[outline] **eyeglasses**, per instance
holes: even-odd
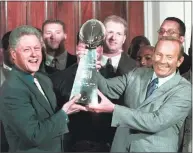
[[[166,31],[166,30],[162,29],[159,29],[157,32],[161,35],[162,35],[166,32],[166,34],[171,36],[175,34],[181,34],[171,29]]]

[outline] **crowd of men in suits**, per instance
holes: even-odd
[[[43,24],[41,30],[31,26],[20,26],[5,34],[2,40],[3,48],[3,57],[2,67],[0,67],[0,79],[1,83],[0,96],[0,118],[2,122],[1,133],[1,150],[14,152],[19,151],[45,151],[64,152],[73,151],[78,152],[82,151],[143,152],[165,152],[190,151],[191,139],[191,133],[187,134],[185,130],[191,121],[191,83],[185,77],[190,79],[191,71],[189,60],[185,55],[183,47],[185,32],[185,25],[180,19],[173,17],[166,18],[158,31],[158,41],[155,47],[149,46],[143,46],[135,53],[138,60],[136,61],[123,50],[123,45],[125,41],[128,27],[126,22],[123,18],[113,15],[107,17],[103,22],[106,29],[106,35],[103,44],[96,48],[97,54],[97,67],[99,71],[97,74],[98,85],[99,89],[98,94],[101,100],[100,104],[96,106],[89,105],[84,107],[75,103],[80,97],[80,95],[75,96],[73,99],[69,100],[76,73],[78,67],[79,59],[87,53],[86,44],[78,40],[75,57],[67,52],[64,44],[67,37],[65,25],[61,20],[46,20]],[[146,52],[150,58],[144,58]],[[179,75],[186,72],[183,77]],[[191,48],[189,55],[191,55]]]

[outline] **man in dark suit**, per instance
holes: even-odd
[[[29,26],[22,26],[13,30],[10,35],[9,41],[10,53],[13,60],[14,65],[12,69],[9,74],[9,76],[1,88],[0,93],[0,117],[3,123],[7,140],[9,144],[9,151],[12,152],[35,152],[44,151],[59,152],[63,151],[63,147],[62,142],[64,134],[68,132],[68,115],[72,113],[77,112],[81,110],[87,110],[83,107],[74,103],[79,99],[80,95],[75,96],[74,98],[62,106],[62,108],[58,110],[56,104],[56,100],[55,95],[52,88],[52,84],[49,78],[42,74],[37,72],[39,68],[42,58],[41,34],[37,30],[36,28]]]
[[[0,65],[0,88],[8,76],[9,72],[10,71],[11,71],[12,64],[10,56],[8,49],[9,44],[8,39],[9,41],[9,36],[11,32],[12,31],[9,31],[5,33],[2,38],[2,48],[3,58],[2,65]],[[1,131],[0,138],[1,146],[0,151],[3,152],[7,152],[9,147],[7,140],[5,136],[4,127],[3,129],[2,121],[1,124],[1,128],[0,126]]]
[[[158,31],[158,39],[160,39],[160,38],[169,36],[174,37],[174,38],[179,40],[182,44],[183,42],[184,44],[185,38],[186,27],[183,21],[178,18],[174,17],[167,17],[163,22],[161,25],[159,30]],[[190,68],[191,63],[189,59],[190,58],[184,51],[183,57],[184,55],[184,60],[182,64],[180,65],[179,70],[180,74],[183,74],[187,72]]]
[[[156,45],[153,57],[153,68],[138,68],[125,75],[110,79],[105,79],[99,73],[97,74],[98,80],[98,87],[103,92],[98,91],[101,98],[101,103],[94,106],[90,105],[89,109],[95,112],[109,112],[113,113],[112,121],[111,125],[117,127],[117,128],[111,149],[112,152],[177,152],[179,148],[179,134],[182,129],[183,123],[191,108],[191,85],[187,80],[180,76],[179,72],[175,72],[183,61],[183,49],[181,41],[170,38],[161,38]],[[105,97],[102,93],[103,93],[110,98],[118,98],[122,95],[124,95],[124,106],[114,104]]]
[[[45,43],[46,51],[45,67],[45,71],[49,74],[51,74],[57,71],[63,70],[73,64],[76,63],[76,56],[72,55],[65,49],[65,45],[64,43],[67,38],[66,30],[65,28],[65,24],[60,20],[51,20],[51,19],[45,21],[42,26],[42,31],[43,39]]]
[[[116,76],[122,75],[132,70],[136,65],[135,61],[130,57],[129,57],[125,51],[123,51],[123,45],[126,39],[126,36],[128,27],[127,23],[124,19],[120,17],[115,15],[111,15],[111,16],[106,17],[103,23],[106,29],[106,35],[104,45],[104,50],[103,55],[101,61],[101,65],[104,66],[105,66],[108,60],[110,60],[112,64],[114,69],[115,75]]]

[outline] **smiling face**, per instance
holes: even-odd
[[[122,51],[122,47],[124,43],[126,38],[124,25],[120,23],[112,22],[114,21],[110,21],[105,24],[106,32],[105,44],[108,49],[108,53],[115,53],[120,52]]]
[[[169,36],[173,37],[181,41],[182,42],[184,42],[184,38],[185,40],[184,36],[181,36],[180,33],[180,26],[177,22],[169,20],[165,20],[162,24],[159,30],[158,37],[158,39],[161,39],[162,37]]]
[[[136,61],[137,66],[142,67],[152,67],[152,57],[154,52],[153,47],[151,47],[143,46],[143,48],[142,46],[138,52],[137,51],[137,56],[136,60],[137,62]]]
[[[58,48],[62,45],[64,45],[64,41],[65,41],[67,37],[66,33],[64,33],[64,30],[62,25],[57,23],[48,23],[50,24],[46,24],[44,27],[43,32],[43,38],[45,42],[46,46],[54,50],[56,49],[60,49]]]
[[[23,37],[22,35],[18,42],[16,47],[15,50],[11,48],[10,50],[13,61],[16,66],[25,72],[32,74],[32,75],[39,70],[39,67],[41,63],[42,59],[41,43],[40,42],[38,38],[34,35],[24,35]]]
[[[162,78],[170,75],[175,72],[178,67],[180,66],[184,59],[183,57],[179,57],[181,47],[180,46],[179,42],[175,41],[167,40],[160,40],[156,46],[154,55],[153,56],[153,67],[155,72],[157,76]]]

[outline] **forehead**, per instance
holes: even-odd
[[[49,23],[44,26],[44,30],[63,30],[63,26],[61,24],[57,23]]]
[[[105,27],[107,31],[110,30],[120,32],[124,32],[124,25],[120,23],[117,23],[113,21],[110,21],[106,23],[105,26]]]
[[[143,48],[143,47],[138,51],[138,55],[141,56],[149,54],[153,54],[154,51],[152,49],[148,48]]]
[[[39,38],[38,40],[37,36],[33,35],[25,35],[21,37],[20,37],[19,41],[17,45],[18,47],[21,46],[19,47],[31,46],[40,45],[41,44]]]
[[[159,41],[155,50],[157,52],[164,52],[168,53],[173,52],[177,52],[177,54],[180,50],[180,46],[178,42],[176,41],[169,41],[165,40],[163,41]]]
[[[166,20],[162,23],[161,28],[166,29],[172,29],[179,30],[179,25],[176,21]]]

